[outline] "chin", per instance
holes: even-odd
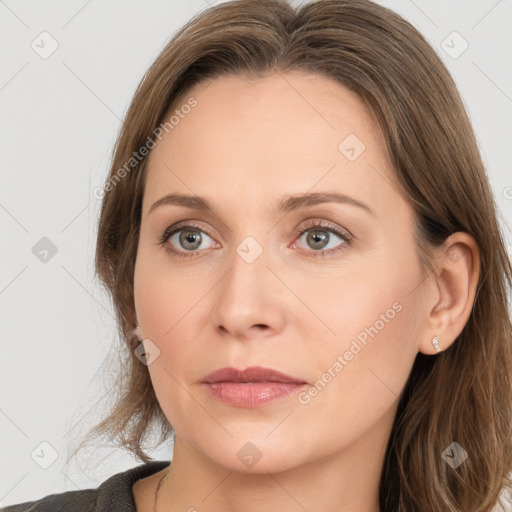
[[[304,453],[296,448],[300,443],[293,442],[293,439],[288,438],[288,444],[284,444],[283,438],[277,438],[271,441],[265,438],[268,432],[260,436],[251,436],[246,434],[239,438],[230,439],[227,444],[219,446],[219,450],[211,453],[211,444],[207,453],[214,462],[227,470],[244,474],[256,474],[277,473],[288,470],[302,463],[298,456]]]

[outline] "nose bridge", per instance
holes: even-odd
[[[229,262],[229,270],[220,284],[217,296],[217,302],[213,319],[217,325],[238,336],[242,336],[254,325],[271,327],[273,330],[279,328],[283,315],[282,305],[278,305],[278,294],[274,288],[278,283],[268,268],[270,262],[268,238],[263,230],[259,235],[247,235],[235,246]]]
[[[265,284],[270,273],[267,267],[268,263],[268,240],[264,240],[264,235],[256,235],[246,235],[235,247],[231,259],[231,269],[227,277],[225,292],[235,296],[236,300],[240,303],[244,302],[246,297],[248,302],[253,302],[255,298],[253,295],[264,297],[260,294],[265,292]]]

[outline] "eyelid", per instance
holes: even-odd
[[[218,244],[213,236],[210,235],[206,229],[199,224],[195,223],[198,221],[189,220],[181,221],[166,228],[162,234],[158,236],[158,244],[164,245],[168,240],[178,232],[187,229],[193,230],[197,230],[205,234],[210,238],[216,243]],[[189,251],[187,252],[193,253],[193,251]]]
[[[350,231],[342,227],[332,223],[330,221],[318,220],[313,219],[311,223],[297,230],[297,234],[301,235],[305,232],[316,228],[319,230],[324,230],[333,232],[345,240],[348,241],[352,240],[354,237]]]
[[[159,235],[159,238],[162,238],[168,235],[171,235],[180,230],[186,228],[195,229],[210,236],[210,238],[214,238],[209,234],[207,229],[200,224],[199,221],[191,220],[186,220],[184,221],[180,221],[167,227],[164,231],[162,235]]]

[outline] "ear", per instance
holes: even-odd
[[[474,238],[469,233],[458,232],[449,236],[441,246],[435,250],[434,265],[435,272],[428,277],[429,287],[427,310],[428,317],[426,327],[427,331],[420,340],[419,352],[428,355],[432,355],[438,353],[431,340],[437,336],[441,352],[452,345],[462,331],[468,320],[474,303],[480,270],[480,258],[478,246]]]
[[[142,335],[140,326],[139,326],[137,322],[137,325],[134,330],[133,328],[132,334],[137,337],[138,340],[141,341],[142,341]]]

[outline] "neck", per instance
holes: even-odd
[[[380,425],[372,431],[367,431],[358,439],[338,452],[325,455],[297,466],[273,473],[259,472],[242,473],[219,465],[203,453],[199,452],[183,438],[176,434],[171,467],[167,477],[163,481],[158,494],[158,512],[174,510],[220,512],[244,510],[244,512],[269,511],[290,511],[321,510],[325,512],[380,512],[378,495],[380,478],[388,439],[391,431],[393,417],[389,416],[387,429]]]

